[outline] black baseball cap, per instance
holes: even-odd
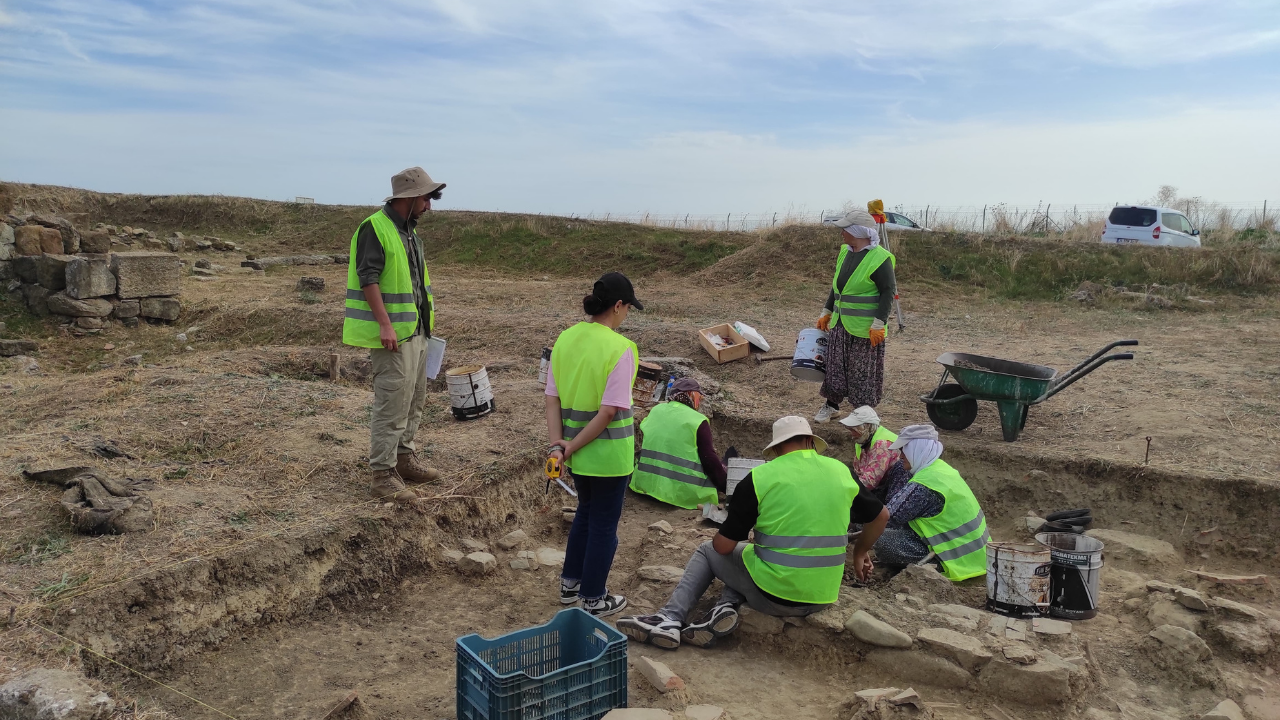
[[[636,299],[631,281],[624,274],[617,272],[609,272],[595,282],[592,293],[610,306],[619,301],[623,301],[638,310],[643,310],[643,305]]]

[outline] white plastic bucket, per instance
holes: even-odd
[[[541,385],[545,387],[547,383],[548,375],[550,371],[552,348],[548,347],[544,347],[541,354],[538,378]]]
[[[750,473],[753,468],[763,465],[766,461],[762,460],[735,457],[728,460],[726,464],[727,472],[726,495],[731,497],[738,483],[742,480]]]
[[[1103,563],[1104,543],[1094,538],[1077,533],[1041,533],[1036,535],[1036,540],[1051,550],[1052,565],[1050,583],[1050,616],[1073,620],[1082,620],[1096,617],[1099,597],[1100,573]]]
[[[825,378],[826,356],[828,339],[826,332],[816,328],[807,328],[799,332],[790,373],[799,380],[814,382],[823,382]]]
[[[1048,548],[1041,545],[989,542],[986,547],[987,569],[987,610],[1004,615],[1018,617],[1031,617],[1047,615],[1049,609],[1050,573],[1052,562]]]
[[[485,367],[478,365],[451,368],[446,371],[446,380],[450,395],[452,411],[456,419],[463,420],[474,419],[491,413],[494,408],[494,400]]]

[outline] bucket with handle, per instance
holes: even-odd
[[[986,547],[987,567],[987,610],[1004,615],[1016,617],[1035,617],[1047,614],[1049,609],[1051,554],[1048,548],[1041,545],[1001,542],[989,542]]]
[[[737,457],[729,459],[726,463],[727,475],[726,492],[726,496],[731,497],[736,487],[754,468],[764,464],[764,460]]]
[[[545,387],[550,369],[551,362],[552,348],[548,347],[544,347],[541,353],[539,371],[538,375],[539,383]]]
[[[452,412],[455,418],[461,420],[476,419],[494,411],[494,399],[484,366],[478,365],[471,365],[452,368],[446,371],[446,380],[450,395]]]
[[[828,339],[826,332],[816,328],[806,328],[799,333],[791,367],[791,374],[799,380],[814,382],[823,382],[825,378],[826,356]]]
[[[1035,539],[1051,551],[1052,565],[1050,584],[1050,616],[1073,620],[1089,619],[1097,615],[1099,596],[1100,574],[1103,563],[1104,544],[1095,538],[1075,533],[1038,533]]]

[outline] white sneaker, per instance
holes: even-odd
[[[815,423],[824,423],[828,421],[838,412],[838,408],[832,406],[824,402],[824,403],[817,412],[814,417]]]
[[[582,604],[582,608],[589,613],[597,617],[606,617],[617,613],[623,610],[627,605],[627,601],[625,597],[621,595],[611,595],[607,594],[603,597],[595,600],[583,600]]]

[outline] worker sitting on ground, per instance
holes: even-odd
[[[912,425],[903,429],[890,447],[900,450],[908,477],[890,479],[887,483],[887,506],[890,516],[887,528],[875,544],[876,560],[888,566],[905,566],[923,561],[932,553],[936,555],[944,575],[955,582],[986,574],[985,546],[989,539],[985,517],[974,494],[957,471],[940,458],[943,448],[933,425]]]
[[[682,641],[700,647],[711,647],[717,639],[733,632],[739,624],[738,608],[744,601],[755,611],[778,617],[807,616],[837,601],[846,559],[849,520],[866,523],[852,553],[856,576],[866,580],[874,569],[868,553],[889,519],[880,501],[861,491],[844,463],[820,455],[826,448],[825,440],[813,435],[806,419],[789,415],[773,425],[773,441],[762,453],[767,462],[757,467],[737,485],[729,505],[728,516],[717,535],[694,552],[670,600],[657,614],[620,618],[616,627],[631,638],[667,649],[677,649]],[[686,617],[715,578],[725,586],[714,608],[698,623],[686,624]],[[753,526],[754,542],[745,542]]]
[[[695,509],[701,504],[718,502],[718,492],[726,491],[727,469],[714,449],[712,432],[707,417],[698,412],[702,397],[700,385],[694,378],[684,377],[675,381],[670,388],[669,402],[657,405],[640,424],[642,444],[638,462],[630,484],[631,490],[684,509]]]
[[[854,444],[855,459],[850,465],[851,472],[861,485],[884,503],[886,499],[886,488],[895,478],[903,482],[910,478],[902,464],[900,452],[890,448],[898,436],[881,426],[879,416],[872,407],[863,404],[839,422],[849,428]]]

